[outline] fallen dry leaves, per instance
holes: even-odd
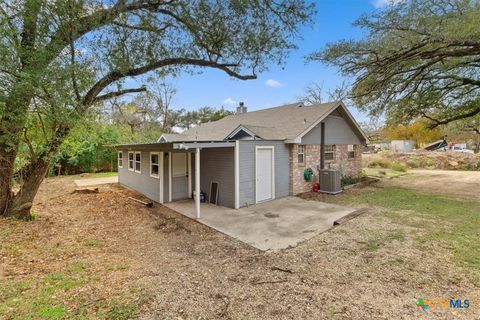
[[[72,194],[74,187],[69,178],[51,178],[43,184],[35,206],[37,220],[27,223],[0,220],[0,230],[11,230],[8,235],[2,236],[0,280],[41,279],[54,272],[64,272],[76,263],[82,263],[85,282],[74,290],[61,293],[60,300],[67,301],[69,310],[74,317],[82,310],[91,318],[106,317],[97,311],[103,303],[134,287],[147,291],[147,298],[138,302],[140,309],[139,317],[146,319],[416,319],[424,315],[416,305],[417,297],[446,298],[452,296],[469,298],[473,301],[471,310],[448,311],[434,314],[439,319],[446,318],[467,319],[480,318],[480,298],[479,289],[464,272],[456,267],[448,250],[441,247],[421,248],[414,239],[421,229],[394,223],[380,208],[371,208],[369,212],[289,250],[264,253],[211,229],[158,204],[150,209],[128,200],[128,196],[141,197],[133,191],[114,185],[100,186],[99,193]],[[372,240],[383,241],[399,230],[405,234],[405,239],[385,241],[373,251],[368,248]]]

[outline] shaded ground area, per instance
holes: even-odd
[[[415,174],[380,183],[376,186],[350,190],[339,196],[307,194],[303,197],[368,208],[369,212],[309,240],[292,249],[271,253],[263,253],[162,206],[149,209],[127,200],[128,196],[138,196],[135,192],[116,186],[100,186],[100,192],[95,194],[70,194],[74,187],[71,177],[48,179],[42,186],[35,206],[36,220],[29,223],[0,220],[0,316],[7,319],[50,318],[127,319],[137,317],[145,319],[386,319],[476,319],[480,318],[480,292],[479,203],[448,199],[423,193],[422,184],[415,184]],[[445,299],[452,297],[471,300],[471,308],[464,310],[431,310],[426,314],[416,306],[417,299]],[[414,192],[397,186],[413,186]],[[469,183],[458,178],[455,184]],[[473,198],[479,188],[470,190]]]
[[[332,228],[335,221],[339,220],[354,212],[355,209],[318,201],[308,201],[295,197],[286,197],[242,208],[236,210],[206,203],[201,203],[201,217],[198,221],[221,232],[261,250],[279,250],[294,247],[298,244]],[[193,219],[197,218],[194,200],[189,199],[166,204],[166,206]]]

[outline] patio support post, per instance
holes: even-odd
[[[235,140],[234,157],[234,195],[235,199],[234,204],[235,209],[238,209],[240,201],[239,200],[239,140]]]
[[[321,132],[320,155],[320,169],[324,169],[325,165],[325,123],[323,122],[321,122]]]
[[[160,191],[159,199],[162,204],[165,202],[164,199],[164,152],[160,152],[159,155],[159,193]]]
[[[169,181],[169,193],[168,202],[172,202],[172,166],[172,152],[169,152],[168,155],[168,169],[169,177],[168,175]]]
[[[196,147],[195,160],[195,194],[196,218],[200,219],[200,168],[200,148]]]
[[[191,154],[192,156],[191,152],[188,152],[187,155],[187,161],[188,179],[188,198],[192,198],[192,166],[191,159],[192,161]]]

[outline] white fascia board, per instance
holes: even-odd
[[[200,148],[210,148],[231,147],[235,147],[235,142],[215,142],[211,141],[213,142],[194,142],[174,143],[173,145],[173,149],[177,149],[184,150]]]

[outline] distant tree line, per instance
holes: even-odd
[[[115,171],[117,167],[116,159],[117,155],[113,145],[125,143],[137,143],[156,142],[162,133],[173,133],[182,131],[206,122],[217,120],[234,113],[222,107],[218,109],[206,106],[195,110],[187,110],[183,108],[172,108],[171,102],[176,90],[162,82],[160,91],[148,91],[138,94],[130,99],[113,99],[93,108],[91,113],[79,124],[75,126],[58,151],[52,159],[49,175],[53,175],[105,171]],[[19,165],[28,158],[28,150],[24,149],[25,154],[18,157]]]

